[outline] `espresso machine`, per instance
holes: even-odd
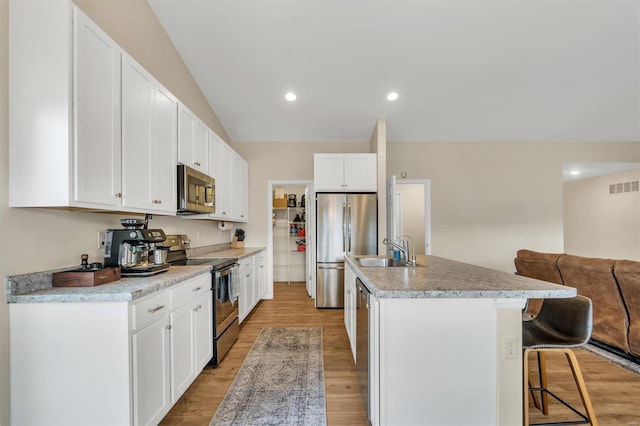
[[[167,239],[163,229],[145,229],[129,226],[125,229],[107,229],[105,235],[105,244],[104,263],[105,267],[116,266],[121,267],[121,276],[148,276],[163,272],[170,268],[170,264],[166,262],[166,256],[167,250],[162,243]]]

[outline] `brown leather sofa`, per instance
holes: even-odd
[[[542,280],[575,287],[580,294],[590,298],[593,304],[593,327],[592,340],[602,343],[635,359],[640,360],[640,262],[625,260],[616,260],[584,257],[566,254],[542,253],[529,250],[519,250],[514,261],[517,274]]]

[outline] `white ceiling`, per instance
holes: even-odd
[[[334,141],[369,140],[376,118],[386,118],[389,141],[640,141],[640,0],[148,0],[227,132],[234,141]],[[283,96],[289,89],[297,93],[298,101],[289,104]],[[393,89],[401,96],[392,104],[384,96]]]

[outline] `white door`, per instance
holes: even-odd
[[[386,237],[392,240],[396,239],[399,235],[398,236],[399,223],[397,213],[398,211],[396,207],[396,177],[397,176],[393,175],[387,179],[387,190],[386,194],[387,200],[386,204],[387,214]]]
[[[344,154],[344,190],[351,192],[377,192],[377,155],[370,153],[363,153],[361,154]]]
[[[314,183],[316,191],[344,191],[344,156],[341,154],[314,154]]]
[[[195,338],[192,311],[192,304],[189,303],[174,311],[170,314],[171,328],[171,398],[172,404],[176,402],[192,382],[196,375],[195,360],[195,356],[193,351]]]
[[[198,166],[194,163],[195,153],[196,123],[197,118],[186,106],[180,103],[178,107],[178,162],[195,169]]]
[[[195,351],[196,374],[204,368],[211,359],[213,355],[213,333],[212,310],[212,293],[209,291],[197,299],[193,308],[193,321],[195,328]]]

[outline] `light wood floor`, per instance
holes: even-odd
[[[253,343],[263,327],[280,326],[323,326],[323,340],[327,419],[329,425],[367,425],[362,403],[360,399],[354,365],[343,323],[343,310],[333,309],[315,309],[313,300],[308,297],[304,284],[278,284],[274,285],[274,299],[261,301],[250,317],[245,320],[241,326],[240,337],[217,369],[206,368],[164,419],[162,425],[208,425]],[[576,351],[600,426],[619,425],[640,425],[640,376],[613,364],[585,350]],[[549,381],[551,390],[563,396],[570,402],[580,405],[570,372],[563,358],[554,358],[549,355],[547,363]],[[550,415],[555,419],[564,416],[566,409],[550,402]],[[532,407],[531,418],[533,422],[545,421],[544,417]]]

